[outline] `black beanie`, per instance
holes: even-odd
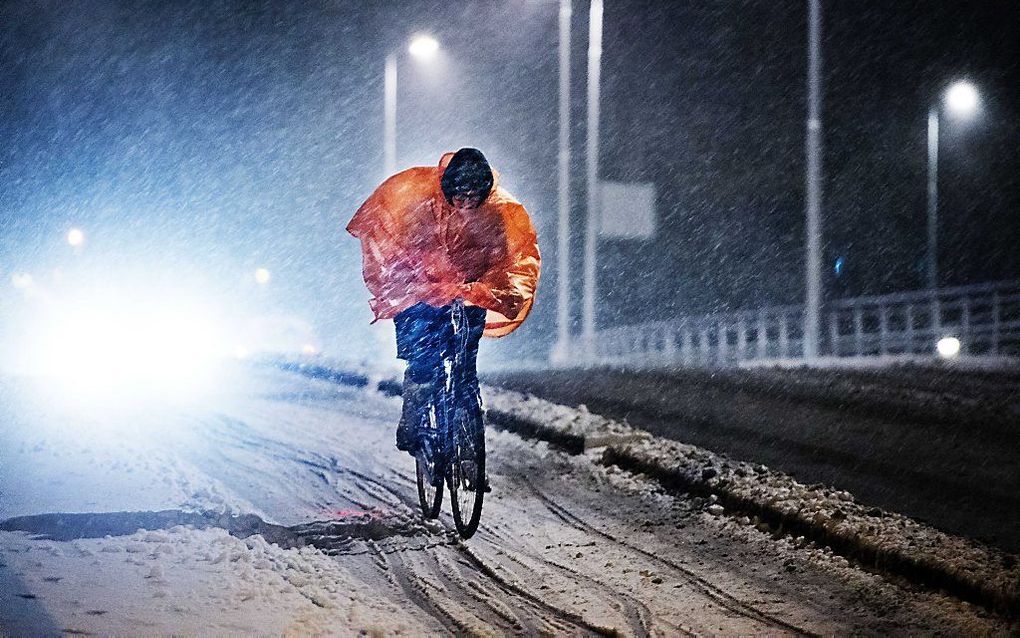
[[[477,149],[468,147],[458,150],[452,157],[441,178],[441,188],[446,199],[451,204],[454,196],[469,194],[479,202],[484,201],[490,193],[494,183],[492,171],[483,153]]]

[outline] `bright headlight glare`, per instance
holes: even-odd
[[[112,394],[125,398],[141,396],[174,399],[185,397],[208,388],[215,379],[215,368],[223,353],[215,314],[208,309],[182,303],[134,304],[108,300],[66,304],[55,308],[34,328],[35,338],[31,354],[36,372],[59,381],[76,396],[103,397]]]

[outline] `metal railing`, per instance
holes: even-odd
[[[951,335],[961,343],[961,354],[975,356],[1020,356],[1020,280],[834,300],[823,305],[820,353],[829,357],[871,357],[895,355],[935,355],[937,340]],[[782,306],[713,314],[610,328],[596,332],[595,363],[650,367],[674,365],[734,365],[744,361],[803,358],[803,306]]]

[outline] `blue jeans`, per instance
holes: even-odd
[[[421,302],[399,313],[394,319],[398,358],[408,361],[407,374],[410,381],[421,384],[432,383],[446,358],[452,355],[454,347],[454,332],[451,317],[451,306],[435,307]],[[464,388],[477,387],[476,362],[479,342],[485,325],[486,309],[476,306],[464,306],[468,332],[466,357],[459,381]]]

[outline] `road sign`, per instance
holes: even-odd
[[[630,183],[601,181],[600,222],[599,234],[602,238],[617,239],[651,239],[655,234],[656,221],[655,208],[656,192],[654,183]]]

